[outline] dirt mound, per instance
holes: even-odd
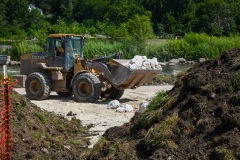
[[[72,118],[72,120],[70,121],[61,116],[56,115],[42,110],[38,107],[28,101],[25,97],[21,96],[17,93],[13,92],[11,95],[12,105],[10,126],[12,134],[13,139],[12,146],[11,159],[76,159],[80,159],[80,154],[87,149],[88,143],[88,132],[87,128],[84,128],[79,120]]]
[[[212,159],[240,159],[240,67],[240,48],[223,52],[220,57],[214,60],[210,60],[203,63],[196,64],[185,73],[175,84],[174,88],[170,91],[157,94],[150,103],[147,110],[141,115],[137,113],[130,122],[120,127],[116,127],[108,129],[102,138],[88,157],[88,159],[172,159]]]

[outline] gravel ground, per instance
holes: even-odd
[[[165,90],[169,90],[174,86],[170,85],[161,85],[159,86],[142,86],[136,89],[126,89],[124,94],[122,98],[120,99],[120,103],[125,103],[129,104],[133,106],[134,110],[133,112],[122,113],[118,113],[115,109],[107,109],[107,105],[111,100],[98,101],[97,103],[79,103],[75,102],[72,98],[67,98],[59,97],[56,92],[52,92],[50,97],[46,100],[40,101],[32,100],[31,102],[35,104],[39,107],[50,112],[54,112],[54,113],[62,115],[67,118],[70,119],[74,116],[82,121],[82,125],[91,126],[90,131],[92,135],[91,137],[89,148],[91,148],[102,134],[109,128],[115,126],[120,126],[125,123],[129,122],[129,120],[133,117],[134,113],[138,110],[138,106],[141,101],[148,99],[153,97],[157,92]],[[15,88],[13,89],[22,95],[26,95],[24,88]],[[67,116],[68,112],[72,112],[72,116]]]

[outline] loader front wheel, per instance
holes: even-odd
[[[47,75],[46,75],[42,73],[35,72],[31,74],[27,77],[25,84],[25,90],[28,97],[33,100],[42,100],[47,99],[50,94],[51,90],[51,83]]]
[[[72,88],[74,97],[75,100],[79,102],[94,102],[98,100],[100,96],[101,92],[101,85],[100,81],[96,76],[91,73],[84,73],[79,75],[74,79]]]

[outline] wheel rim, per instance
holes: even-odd
[[[86,82],[80,82],[78,86],[78,91],[81,96],[85,96],[89,95],[90,91],[90,87],[88,83]]]
[[[40,89],[40,85],[39,85],[38,81],[34,80],[32,82],[31,80],[30,87],[30,91],[33,93],[38,93],[39,89]]]

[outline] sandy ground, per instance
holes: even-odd
[[[172,87],[172,85],[164,85],[160,86],[142,86],[136,89],[126,89],[124,94],[122,98],[120,99],[120,103],[126,103],[132,105],[135,111],[123,113],[116,112],[116,109],[107,109],[107,105],[110,101],[104,100],[106,101],[100,101],[96,103],[79,103],[75,102],[72,98],[64,98],[57,96],[56,92],[52,92],[50,97],[46,100],[41,101],[31,100],[31,102],[35,104],[41,108],[53,113],[62,115],[69,119],[70,119],[74,116],[66,116],[71,111],[77,119],[81,120],[83,125],[90,125],[94,126],[89,129],[92,135],[90,138],[91,145],[89,147],[91,148],[96,142],[101,135],[109,128],[115,126],[119,126],[129,121],[133,117],[134,113],[138,110],[139,104],[142,101],[153,97],[157,92],[165,90],[170,90]],[[14,88],[19,94],[26,95],[24,88]]]

